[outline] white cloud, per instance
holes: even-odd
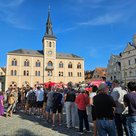
[[[11,8],[12,7],[16,7],[20,5],[25,1],[23,0],[2,0],[4,1],[0,1],[0,7],[6,7]]]
[[[100,3],[104,1],[107,1],[105,0],[75,0],[77,1],[73,0],[69,0],[72,2],[78,3],[82,3],[86,4],[91,3],[89,4],[94,3],[95,4]]]
[[[97,58],[98,54],[98,50],[95,48],[91,48],[89,51],[89,56],[92,58]]]
[[[22,29],[31,29],[30,27],[25,24],[23,18],[17,15],[16,9],[20,6],[22,5],[25,0],[2,0],[4,1],[0,1],[0,20],[9,24],[13,26],[14,27]]]
[[[108,14],[101,16],[98,17],[94,19],[92,19],[88,21],[79,23],[79,25],[94,25],[92,26],[97,25],[105,25],[119,22],[119,20],[120,22],[123,15],[118,13],[119,14]]]
[[[115,23],[119,23],[120,22],[125,20],[123,19],[127,19],[129,18],[124,18],[124,15],[120,13],[119,15],[119,13],[117,14],[113,13],[115,14],[111,13],[108,13],[108,14],[101,16],[98,17],[85,22],[76,23],[78,24],[74,26],[74,25],[65,29],[62,30],[64,31],[58,31],[61,32],[66,32],[74,30],[80,28],[78,27],[89,26],[94,26],[107,25]]]

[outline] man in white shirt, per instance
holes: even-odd
[[[36,91],[35,91],[37,99],[36,100],[38,112],[38,115],[41,115],[42,113],[43,102],[44,96],[44,90],[42,89],[38,86]]]
[[[122,88],[119,84],[119,81],[118,80],[114,80],[112,84],[113,88],[112,93],[111,91],[111,96],[112,96],[116,104],[115,113],[115,122],[117,130],[118,136],[123,136],[123,128],[124,126],[124,130],[126,134],[126,136],[129,136],[128,131],[128,127],[126,122],[126,118],[128,113],[128,111],[125,107],[123,100],[125,94],[127,94],[127,91],[123,89]]]

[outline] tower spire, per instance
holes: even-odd
[[[50,6],[49,4],[48,11],[48,16],[46,24],[46,35],[49,36],[53,36],[52,25],[52,24],[50,16]]]

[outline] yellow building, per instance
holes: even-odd
[[[0,67],[0,91],[4,91],[5,89],[5,78],[6,68],[2,67]]]
[[[44,83],[49,81],[56,82],[61,82],[67,83],[71,81],[75,83],[81,82],[84,81],[84,59],[78,56],[73,54],[63,53],[57,53],[56,50],[56,38],[53,34],[52,25],[50,17],[50,12],[48,12],[48,16],[46,26],[46,32],[42,40],[43,46],[43,50],[28,50],[20,49],[8,52],[7,58],[6,77],[6,89],[11,85],[16,85],[21,88],[23,84],[24,85],[28,84],[33,87],[35,84],[40,83]]]

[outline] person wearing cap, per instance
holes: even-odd
[[[114,80],[112,83],[113,91],[112,89],[111,95],[113,98],[116,104],[115,113],[115,122],[118,136],[122,136],[124,135],[123,128],[124,126],[124,129],[126,136],[129,136],[128,130],[127,119],[128,113],[128,109],[126,108],[125,107],[123,100],[124,95],[127,94],[127,91],[123,89],[122,88],[120,85],[120,84],[118,80]]]
[[[80,92],[76,98],[75,102],[76,102],[78,109],[79,123],[79,132],[83,132],[83,120],[85,125],[86,131],[89,131],[89,125],[88,118],[86,110],[87,105],[89,105],[89,96],[86,94],[84,89],[80,89]]]
[[[101,83],[99,86],[98,91],[98,93],[95,97],[94,95],[93,102],[95,115],[96,125],[99,136],[107,136],[107,133],[110,136],[116,136],[116,132],[114,118],[114,108],[116,107],[114,99],[109,95],[108,94],[108,88],[106,84],[105,83]]]

